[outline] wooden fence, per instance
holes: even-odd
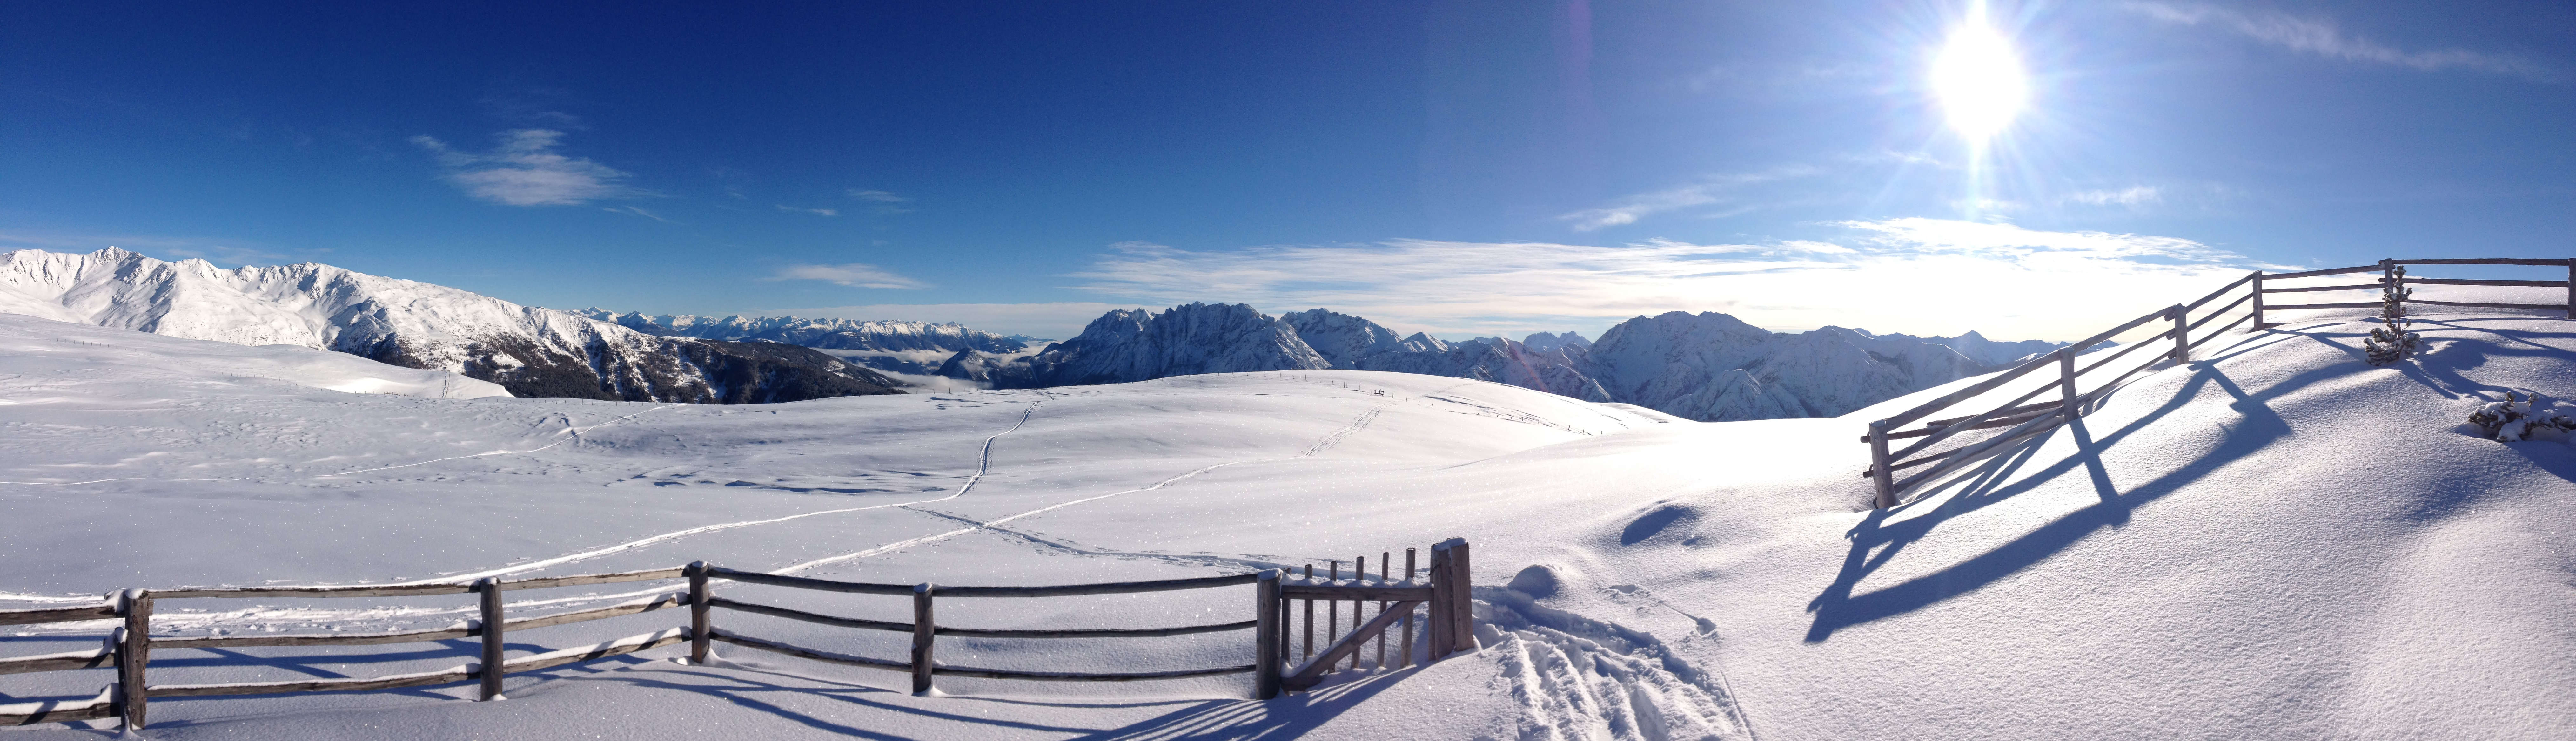
[[[40,700],[0,705],[0,726],[121,717],[127,729],[144,729],[150,698],[386,690],[477,681],[479,700],[500,699],[505,675],[591,661],[686,642],[692,663],[707,663],[714,641],[824,662],[910,673],[915,694],[928,693],[935,676],[1054,681],[1138,681],[1254,673],[1256,698],[1313,687],[1344,658],[1360,669],[1359,649],[1375,638],[1379,668],[1388,668],[1384,634],[1391,625],[1403,625],[1402,664],[1409,665],[1416,608],[1427,607],[1428,653],[1434,659],[1474,647],[1467,543],[1455,537],[1434,547],[1427,581],[1416,581],[1409,548],[1405,580],[1392,581],[1383,565],[1373,581],[1361,568],[1344,580],[1337,567],[1323,577],[1288,574],[1286,569],[1191,579],[1048,586],[952,586],[847,582],[734,570],[700,562],[681,567],[599,574],[410,585],[121,590],[95,606],[0,611],[0,626],[123,619],[98,649],[0,659],[0,674],[114,667],[118,679],[93,697]],[[481,619],[453,628],[393,632],[151,637],[152,611],[159,600],[200,598],[428,596],[477,593]],[[369,677],[213,684],[148,684],[146,674],[153,649],[282,646],[342,646],[443,641],[480,637],[480,662],[436,671]],[[1255,619],[1231,623],[1136,629],[991,629],[939,625],[933,613],[938,598],[1041,598],[1186,590],[1256,584]],[[1021,671],[944,665],[934,661],[936,637],[1021,638],[1128,638],[1173,636],[1256,629],[1251,664],[1160,672],[1104,673]],[[838,627],[910,633],[913,639],[907,660],[878,659],[801,647],[712,626],[716,608]],[[717,596],[712,590],[721,582],[912,598],[913,621],[895,622],[833,616]],[[518,631],[676,608],[689,608],[689,625],[517,658],[504,657],[504,637]],[[688,588],[587,610],[518,618],[505,616],[502,596],[506,591],[687,578]],[[1307,660],[1292,670],[1286,667],[1291,604],[1304,601]],[[1314,656],[1314,602],[1327,603],[1326,650]],[[1352,631],[1336,639],[1341,601],[1352,601]],[[1360,624],[1361,607],[1372,600],[1379,605],[1376,619]]]
[[[2129,378],[2164,361],[2187,362],[2191,351],[2222,333],[2249,322],[2256,331],[2279,325],[2265,322],[2265,311],[2381,307],[2382,301],[2267,305],[2265,297],[2272,294],[2379,289],[2396,279],[2399,265],[2483,265],[2560,267],[2567,271],[2567,280],[2500,280],[2403,277],[2402,284],[2552,288],[2566,289],[2565,303],[2470,303],[2408,298],[2406,303],[2442,306],[2565,311],[2567,319],[2576,320],[2576,259],[2491,259],[2384,260],[2374,265],[2273,274],[2256,271],[2194,301],[2154,311],[1886,419],[1872,422],[1860,441],[1870,445],[1871,465],[1860,474],[1874,482],[1874,506],[1882,510],[1895,506],[1907,495],[2063,425]],[[2049,366],[2056,366],[2060,378],[1978,414],[1927,421],[1913,430],[1904,427]],[[2169,323],[2168,328],[2078,367],[2078,356],[2116,336],[2160,320]],[[2360,284],[2280,286],[2281,281],[2380,271],[2378,280]],[[2162,348],[2148,359],[2113,376],[2099,370],[2143,348]],[[2205,333],[2201,328],[2241,307],[2246,313]],[[2192,314],[2231,294],[2235,298],[2192,319]],[[1975,437],[1964,432],[2008,427],[2001,433]],[[2055,401],[2028,403],[2053,389],[2059,393]],[[1897,473],[1929,466],[1900,479]],[[1896,441],[1921,438],[1898,449]],[[1936,450],[1936,446],[1955,441],[1957,446]]]

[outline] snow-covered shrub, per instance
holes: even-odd
[[[2518,396],[2509,390],[2504,401],[2484,403],[2471,414],[2469,421],[2478,426],[2491,439],[2510,442],[2527,439],[2535,432],[2545,429],[2564,431],[2576,428],[2576,419],[2562,414],[2553,407],[2538,406],[2538,395]]]
[[[2404,301],[2411,295],[2412,289],[2404,286],[2405,268],[2398,265],[2390,271],[2383,287],[2382,327],[2375,328],[2364,341],[2367,360],[2372,366],[2384,366],[2402,360],[2415,350],[2420,341],[2420,336],[2405,329],[2411,322],[2405,315]]]

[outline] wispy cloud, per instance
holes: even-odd
[[[2070,194],[2062,198],[2061,202],[2103,206],[2117,205],[2134,207],[2160,203],[2165,199],[2160,188],[2152,186],[2134,186],[2120,190],[2089,190]]]
[[[775,206],[779,211],[807,213],[828,217],[836,217],[840,214],[837,209],[821,208],[801,208],[780,204]]]
[[[1607,227],[1631,224],[1651,214],[1729,202],[1732,191],[1744,186],[1817,174],[1816,168],[1803,165],[1790,165],[1759,172],[1714,176],[1697,183],[1623,198],[1611,206],[1577,211],[1559,216],[1557,220],[1569,222],[1575,231],[1591,231]]]
[[[1572,329],[1595,331],[1629,317],[1675,311],[1722,311],[1773,329],[1803,329],[1826,325],[1945,335],[1975,329],[2003,338],[2074,338],[2142,312],[2202,294],[2251,267],[2241,255],[2187,239],[2146,235],[2028,230],[2014,225],[1933,219],[1896,219],[1835,224],[1851,230],[1847,239],[1707,246],[1660,239],[1616,246],[1402,240],[1372,244],[1294,245],[1197,252],[1141,242],[1114,245],[1077,277],[1086,291],[1161,307],[1196,300],[1251,303],[1269,312],[1321,307],[1362,315],[1402,329],[1457,335]]]
[[[912,200],[889,191],[875,190],[850,189],[847,192],[849,196],[860,200],[881,203],[900,203]]]
[[[640,216],[664,223],[679,223],[639,207],[629,205],[616,207],[603,207],[603,211]]]
[[[446,171],[446,178],[475,198],[516,206],[577,205],[595,200],[639,195],[621,183],[630,175],[586,158],[569,157],[555,152],[565,132],[551,129],[521,129],[502,132],[495,149],[481,153],[458,150],[427,134],[411,137],[413,143],[436,154]]]
[[[2248,12],[2196,3],[2130,2],[2123,7],[2160,21],[2190,26],[2209,26],[2234,32],[2256,40],[2295,51],[2350,61],[2394,65],[2429,71],[2457,69],[2519,76],[2542,81],[2555,81],[2564,77],[2559,70],[2517,56],[2456,49],[2432,51],[2408,51],[2345,32],[2330,19],[2299,17],[2271,10]]]
[[[835,265],[793,265],[783,268],[768,280],[820,280],[851,287],[887,289],[917,289],[930,287],[927,283],[895,273],[875,265],[858,263]]]

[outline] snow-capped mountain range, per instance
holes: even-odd
[[[893,380],[819,351],[787,344],[657,336],[562,311],[520,305],[458,289],[372,275],[314,263],[224,270],[202,260],[167,262],[113,247],[84,255],[25,250],[0,253],[0,311],[171,336],[248,345],[286,344],[342,352],[408,368],[445,370],[499,384],[513,395],[697,403],[760,403],[895,392]]]
[[[647,316],[638,312],[621,313],[590,307],[573,313],[650,334],[743,342],[776,342],[816,348],[829,354],[886,373],[927,376],[949,357],[965,349],[1006,356],[1026,353],[1030,337],[998,335],[952,323],[825,318],[670,315]]]
[[[1797,334],[1767,331],[1723,314],[1674,312],[1628,320],[1593,341],[1573,332],[1449,342],[1421,334],[1403,335],[1363,318],[1319,309],[1269,316],[1243,304],[1191,304],[1162,311],[1120,310],[1105,313],[1075,338],[1032,349],[1029,341],[947,323],[625,313],[593,308],[574,312],[524,306],[454,288],[365,274],[315,263],[224,270],[202,260],[167,262],[113,248],[83,255],[30,250],[0,253],[0,312],[244,345],[284,344],[339,351],[403,367],[449,371],[498,384],[514,395],[700,403],[753,403],[877,393],[934,375],[1007,389],[1126,382],[1192,374],[1307,369],[1386,371],[1490,380],[1591,401],[1623,402],[1701,421],[1834,416],[1895,396],[1987,371],[2058,345],[2041,341],[1997,342],[1972,333],[1950,338],[1879,335],[1834,326]]]
[[[591,307],[574,313],[655,335],[682,336],[731,341],[765,341],[786,343],[821,349],[898,351],[974,349],[994,353],[1018,352],[1026,348],[1024,337],[1008,337],[951,323],[824,318],[770,317],[671,315],[646,316],[638,312],[619,313]]]
[[[1492,337],[1453,344],[1419,333],[1405,337],[1364,318],[1317,309],[1271,317],[1247,305],[1193,303],[1158,312],[1117,309],[1093,321],[1080,335],[1016,359],[963,350],[940,367],[940,375],[1012,388],[1128,382],[1186,374],[1315,369],[1391,371],[1490,380],[1592,401],[1630,403],[1701,422],[1835,416],[1903,394],[1988,371],[2059,345],[2040,341],[1994,342],[1973,332],[1952,338],[1880,335],[1832,326],[1797,334],[1767,331],[1724,314],[1675,312],[1623,321],[1592,342],[1575,333],[1537,333],[1522,342]]]

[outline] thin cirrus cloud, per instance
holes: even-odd
[[[860,200],[881,203],[902,203],[912,200],[889,191],[877,190],[848,189],[847,193],[850,197]]]
[[[859,263],[834,265],[808,264],[791,265],[781,269],[768,280],[818,280],[849,287],[885,289],[917,289],[930,287],[927,283],[895,273],[875,265]]]
[[[659,222],[676,224],[677,222],[642,208],[630,205],[614,207],[603,207],[603,211],[645,217]]]
[[[2456,49],[2432,51],[2407,51],[2344,32],[2331,20],[2293,16],[2275,11],[2248,12],[2197,3],[2129,2],[2124,8],[2163,22],[2189,26],[2207,26],[2226,30],[2275,46],[2334,59],[2401,66],[2428,71],[2459,69],[2518,76],[2546,82],[2564,78],[2562,72],[2521,57]]]
[[[2161,203],[2164,199],[2161,189],[2153,186],[2135,186],[2119,190],[2095,190],[2078,192],[2065,196],[2062,200],[2069,203],[2078,203],[2096,206],[2125,206],[2136,207]]]
[[[1913,218],[1835,223],[1849,233],[1836,241],[1787,241],[1758,245],[1702,245],[1660,239],[1615,246],[1401,240],[1372,244],[1267,246],[1225,251],[1195,251],[1137,242],[1116,244],[1077,276],[1088,293],[1165,306],[1199,300],[1248,303],[1271,312],[1321,307],[1369,318],[1400,329],[1455,336],[1573,329],[1593,333],[1630,317],[1676,311],[1729,313],[1757,325],[1785,331],[1835,325],[1887,332],[1949,335],[1976,329],[1999,339],[2072,339],[2146,311],[2204,294],[2247,270],[2244,256],[2187,239],[2132,234],[2039,231],[2006,224]]]
[[[411,136],[411,142],[436,154],[448,180],[475,198],[515,206],[577,205],[596,200],[641,195],[623,183],[630,175],[587,158],[571,157],[556,153],[565,132],[548,129],[520,129],[502,132],[495,148],[486,152],[464,152],[428,135]]]
[[[776,209],[784,212],[807,213],[827,217],[836,217],[840,214],[837,209],[821,208],[802,208],[779,204],[775,204]]]
[[[1758,172],[1713,176],[1696,183],[1628,197],[1611,206],[1583,210],[1560,215],[1557,220],[1569,222],[1577,232],[1587,232],[1607,227],[1631,224],[1648,215],[1677,210],[1729,203],[1732,199],[1732,193],[1743,186],[1809,176],[1820,172],[1815,167],[1803,165],[1789,165]]]

